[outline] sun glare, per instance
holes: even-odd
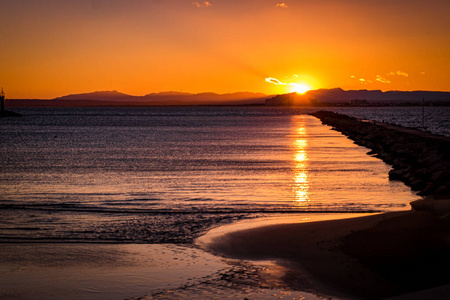
[[[301,94],[303,94],[311,89],[308,85],[300,83],[292,83],[291,86],[292,86],[291,91],[294,92]]]

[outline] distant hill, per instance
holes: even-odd
[[[385,102],[393,101],[416,102],[420,101],[424,98],[428,101],[443,101],[450,100],[450,92],[420,91],[388,91],[384,92],[380,90],[344,90],[340,88],[336,88],[334,89],[321,89],[308,91],[305,96],[310,99],[315,99],[320,102],[336,103],[337,102],[347,102],[353,100],[361,100]]]
[[[423,99],[429,103],[450,103],[450,92],[424,91],[388,91],[384,92],[380,90],[344,90],[339,87],[334,89],[325,89],[311,90],[303,94],[292,93],[276,96],[266,100],[266,105],[286,106],[299,105],[310,105],[321,106],[354,103],[370,105],[392,105],[417,104],[422,103]]]
[[[108,101],[128,101],[135,97],[133,96],[118,92],[119,91],[113,90],[115,91],[98,91],[90,93],[74,94],[64,96],[53,99],[54,100],[87,100]]]
[[[243,92],[223,94],[209,93],[199,93],[195,94],[179,92],[170,92],[152,93],[142,96],[135,96],[113,91],[99,91],[90,93],[72,94],[49,100],[28,99],[22,100],[15,99],[6,101],[7,106],[20,106],[73,107],[108,106],[178,106],[201,105],[260,105],[264,104],[269,105],[283,106],[300,105],[327,106],[344,105],[350,102],[366,105],[391,105],[420,104],[424,98],[427,103],[436,103],[446,105],[450,105],[450,92],[426,91],[388,91],[384,92],[380,90],[344,90],[340,88],[326,89],[311,90],[303,94],[292,93],[274,96],[270,96],[260,93]]]
[[[200,93],[196,94],[178,93],[165,93],[151,94],[139,97],[139,101],[149,104],[158,105],[232,105],[255,104],[263,104],[265,99],[269,96],[261,93],[240,92],[236,93],[223,94],[209,93]]]
[[[264,104],[265,99],[267,99],[267,95],[260,93],[242,92],[225,94],[207,93],[200,93],[196,94],[177,92],[171,92],[153,93],[142,96],[135,96],[122,93],[115,91],[100,91],[89,93],[73,94],[64,96],[49,100],[35,100],[27,99],[21,100],[17,99],[8,101],[8,106],[30,106],[63,107],[116,106],[166,106],[209,105],[241,105]]]

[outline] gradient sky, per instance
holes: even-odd
[[[0,87],[4,88],[7,98],[52,98],[67,94],[106,90],[115,90],[134,95],[142,95],[153,92],[169,91],[226,93],[240,91],[262,92],[269,94],[291,92],[296,84],[305,84],[312,88],[375,89],[388,90],[429,90],[450,91],[448,75],[450,68],[450,5],[448,0],[308,0],[301,1],[245,0],[212,0],[208,1],[166,0],[0,0]]]

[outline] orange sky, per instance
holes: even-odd
[[[308,0],[299,1],[245,0],[212,0],[208,1],[170,0],[8,0],[0,2],[0,87],[4,88],[7,98],[52,98],[66,94],[108,90],[115,90],[134,95],[142,95],[153,92],[169,91],[226,93],[240,91],[262,92],[269,94],[292,92],[294,83],[307,85],[312,88],[374,89],[389,90],[429,90],[450,91],[448,76],[450,65],[450,6],[447,0]]]

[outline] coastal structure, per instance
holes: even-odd
[[[0,117],[19,117],[23,115],[16,113],[12,111],[5,110],[5,95],[3,89],[4,88],[1,88],[0,95]]]
[[[358,99],[353,99],[355,100],[350,100],[349,103],[350,106],[368,106],[369,104],[367,100],[363,99],[362,100]]]
[[[4,95],[3,88],[1,88],[0,95],[1,108],[0,111],[3,112],[4,112],[5,105],[4,101],[5,97]]]
[[[295,92],[293,93],[283,94],[275,96],[271,98],[265,100],[265,105],[268,106],[318,106],[318,102],[317,99],[312,99],[301,94]]]

